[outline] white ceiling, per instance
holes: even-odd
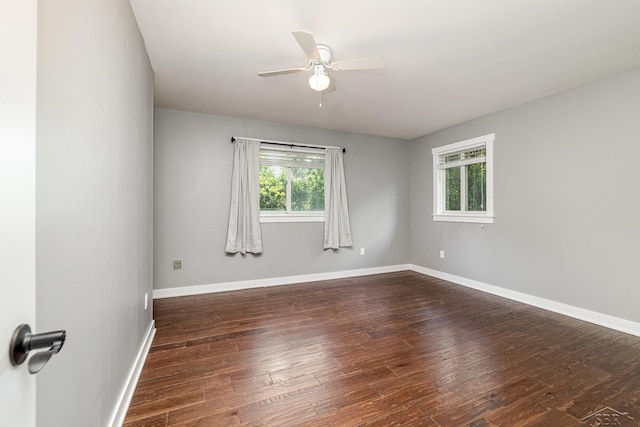
[[[406,139],[410,139],[480,116],[555,93],[616,73],[640,66],[640,0],[218,0],[130,0],[155,72],[155,98],[158,107],[257,119]],[[307,66],[307,59],[290,32],[302,29],[313,33],[317,42],[332,47],[334,61],[382,55],[387,63],[383,70],[329,72],[339,90],[324,96],[319,108],[319,94],[308,87],[309,72],[260,78],[257,72]]]

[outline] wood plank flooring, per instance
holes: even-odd
[[[412,272],[401,272],[339,280],[160,300],[154,301],[157,333],[125,422],[125,427],[214,426],[517,426],[640,425],[640,338],[635,337]]]

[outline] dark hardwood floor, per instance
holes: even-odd
[[[125,422],[125,426],[445,426],[517,426],[640,425],[640,338],[625,334],[411,272],[402,272],[332,281],[157,300],[154,304],[157,333]]]

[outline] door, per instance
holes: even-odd
[[[35,427],[35,376],[29,374],[26,365],[12,367],[9,358],[9,343],[14,330],[20,323],[28,323],[35,331],[35,206],[36,88],[37,0],[0,0],[0,132],[0,426]]]

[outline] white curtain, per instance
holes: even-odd
[[[347,195],[344,174],[343,151],[339,148],[327,148],[325,156],[325,206],[324,249],[337,249],[340,247],[349,247],[353,246],[351,230],[349,218]]]
[[[234,160],[232,178],[231,199],[228,234],[226,252],[231,253],[262,253],[262,245],[260,224],[259,187],[259,174],[260,166],[259,161],[260,145],[258,141],[245,140],[236,138],[234,150]]]

